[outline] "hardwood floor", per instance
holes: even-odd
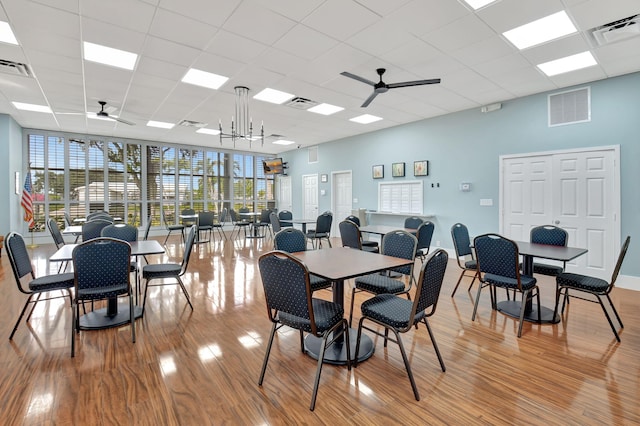
[[[615,288],[612,296],[625,325],[618,345],[598,304],[573,299],[560,325],[525,324],[521,339],[516,338],[517,321],[491,310],[488,292],[483,293],[475,323],[471,319],[476,287],[467,294],[469,279],[462,283],[454,299],[449,296],[461,270],[450,260],[436,313],[430,321],[448,371],[442,373],[425,328],[409,331],[403,338],[422,399],[415,402],[398,347],[391,342],[386,350],[378,337],[374,356],[354,369],[326,365],[323,370],[315,412],[308,409],[317,362],[300,352],[298,331],[283,328],[275,340],[263,387],[256,385],[270,329],[256,260],[259,254],[271,248],[271,241],[240,239],[235,242],[204,244],[196,246],[185,279],[195,309],[191,312],[178,286],[150,287],[146,314],[137,321],[137,343],[131,343],[129,326],[99,331],[82,331],[77,338],[76,357],[70,358],[70,305],[62,299],[39,303],[29,323],[22,322],[12,342],[7,339],[26,298],[17,290],[6,253],[1,256],[0,269],[3,296],[0,302],[0,411],[2,424],[51,425],[163,424],[174,425],[237,424],[247,425],[316,424],[640,424],[640,292]],[[46,262],[55,249],[52,243],[30,250],[37,275],[56,271],[57,265]],[[179,236],[171,236],[165,256],[149,256],[150,263],[180,261],[182,247]],[[552,306],[555,283],[552,278],[539,278],[544,305]],[[315,295],[329,299],[332,294],[324,289]],[[369,295],[360,293],[355,306]]]

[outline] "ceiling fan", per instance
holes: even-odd
[[[378,83],[369,80],[354,74],[345,71],[340,74],[342,75],[351,78],[369,85],[373,86],[374,90],[372,94],[365,100],[361,107],[367,107],[378,94],[385,93],[390,89],[413,86],[433,84],[437,84],[441,82],[440,78],[434,79],[420,80],[410,81],[388,84],[382,81],[382,75],[385,73],[386,69],[382,68],[378,68],[376,71],[380,78]]]
[[[95,113],[95,116],[102,119],[120,122],[124,124],[131,125],[135,125],[135,123],[121,118],[116,116],[110,115],[109,112],[105,111],[105,107],[108,103],[105,101],[97,101],[101,107],[99,111]],[[55,114],[64,115],[88,115],[93,113],[73,113],[59,112]]]

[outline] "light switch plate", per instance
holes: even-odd
[[[480,206],[493,206],[493,199],[480,199]]]

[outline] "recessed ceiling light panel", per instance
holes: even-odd
[[[173,128],[175,124],[174,123],[162,122],[150,120],[151,121],[148,121],[146,125],[150,127],[155,127],[160,128],[169,129]]]
[[[382,119],[383,118],[368,114],[363,114],[365,115],[358,116],[350,119],[350,121],[351,121],[362,124],[367,124],[382,120]]]
[[[204,71],[192,68],[190,68],[181,81],[185,83],[191,84],[216,90],[220,88],[228,79],[227,77]]]
[[[10,26],[7,22],[1,21],[0,22],[0,42],[9,43],[9,44],[18,45],[17,39],[16,38]]]
[[[287,140],[280,139],[278,140],[274,141],[271,143],[278,145],[287,145],[296,144],[294,143],[296,142]]]
[[[11,103],[15,106],[14,107],[20,110],[36,112],[47,113],[52,113],[52,111],[49,107],[45,105],[41,105],[26,103],[17,102],[13,102]]]
[[[196,131],[196,133],[198,133],[210,135],[218,135],[220,134],[220,130],[216,129],[201,128]]]
[[[269,88],[266,88],[260,92],[253,97],[255,99],[272,103],[277,104],[281,104],[285,102],[294,97],[295,95]]]
[[[88,42],[83,42],[83,52],[85,60],[129,70],[133,70],[136,64],[138,55],[134,53],[101,45]]]
[[[332,105],[324,103],[312,107],[307,110],[308,111],[324,115],[330,115],[343,110],[345,108],[341,107]]]
[[[577,30],[573,23],[564,10],[537,20],[513,29],[503,33],[506,38],[520,50],[550,41],[576,32]]]
[[[496,1],[497,0],[464,0],[465,2],[475,10],[477,10],[483,7]]]
[[[562,58],[537,65],[538,68],[548,76],[552,76],[596,65],[597,62],[589,50],[581,53]]]

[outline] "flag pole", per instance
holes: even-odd
[[[34,243],[33,231],[30,228],[31,240],[31,245],[30,243],[27,247],[32,249],[38,247],[38,245]]]
[[[28,169],[26,174],[24,187],[23,188],[21,200],[21,205],[24,210],[24,216],[23,220],[28,224],[28,228],[31,235],[31,243],[27,248],[34,248],[38,246],[34,242],[33,236],[34,220],[34,214],[32,189],[32,183],[30,170]]]

